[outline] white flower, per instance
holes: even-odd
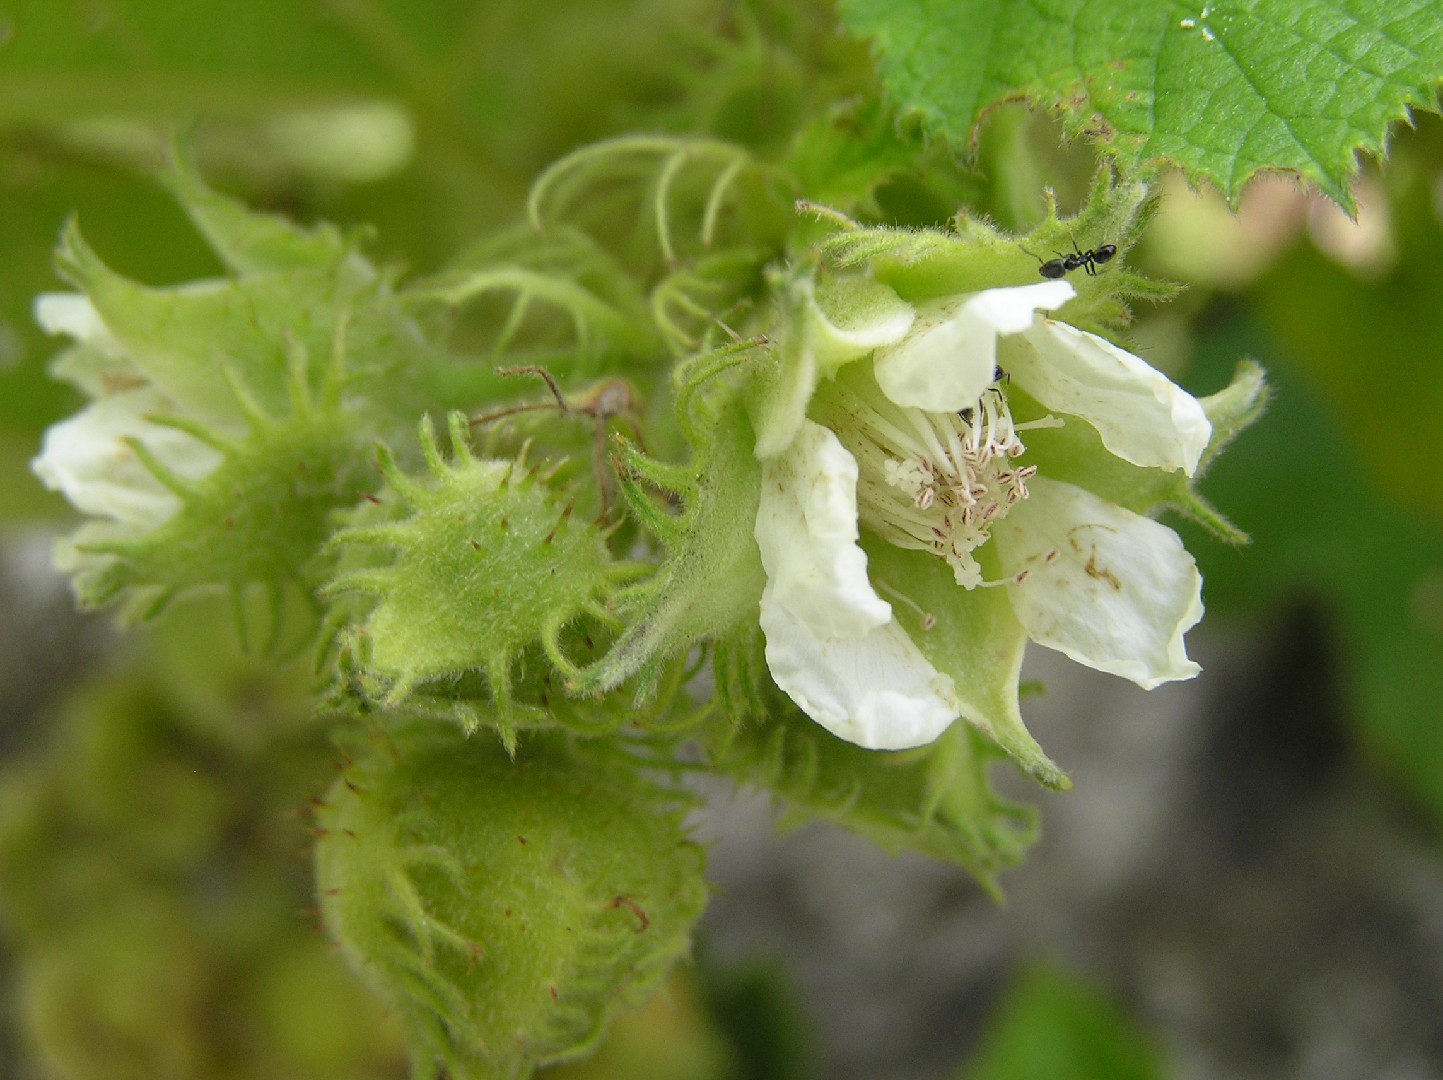
[[[1172,530],[1075,485],[1041,475],[1025,459],[1027,432],[1072,423],[1090,423],[1109,454],[1137,467],[1194,472],[1212,431],[1201,405],[1140,359],[1093,335],[1041,316],[1074,296],[1068,281],[988,290],[909,307],[880,285],[858,277],[843,290],[816,297],[809,282],[800,284],[792,334],[782,345],[783,373],[756,412],[763,476],[756,535],[767,577],[760,613],[768,665],[777,684],[812,718],[840,737],[869,748],[898,749],[930,743],[961,715],[989,731],[997,718],[982,715],[948,675],[937,670],[870,580],[858,526],[899,547],[929,552],[947,563],[962,590],[1002,587],[1013,618],[1034,641],[1149,688],[1200,671],[1186,656],[1182,635],[1202,617],[1201,580],[1193,561]],[[1008,392],[1015,386],[1046,411],[1025,422],[1015,420]],[[942,608],[968,595],[909,597],[891,581],[887,591],[910,606]]]
[[[77,345],[59,358],[55,368],[97,398],[86,409],[46,430],[41,453],[32,461],[32,469],[48,489],[59,491],[81,512],[144,531],[164,522],[179,510],[182,501],[143,464],[134,446],[138,442],[179,477],[198,480],[220,464],[221,454],[203,442],[174,428],[150,422],[151,417],[175,411],[173,405],[161,392],[144,381],[87,298],[78,294],[47,294],[37,299],[36,318],[45,329],[74,337]]]

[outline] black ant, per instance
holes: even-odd
[[[1095,249],[1081,250],[1074,239],[1074,252],[1066,254],[1058,252],[1056,258],[1045,262],[1039,259],[1039,274],[1045,278],[1059,279],[1069,272],[1083,268],[1089,276],[1096,276],[1096,267],[1107,263],[1117,254],[1117,247],[1110,243],[1101,245]]]

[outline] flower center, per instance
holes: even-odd
[[[1017,466],[1016,459],[1026,451],[1018,432],[1023,429],[1012,418],[1004,390],[997,383],[987,389],[974,407],[957,412],[933,412],[894,404],[871,381],[846,372],[822,388],[813,400],[815,419],[831,428],[857,461],[859,518],[886,540],[901,547],[929,551],[944,559],[953,569],[957,583],[969,589],[985,584],[981,567],[972,552],[990,539],[990,526],[1029,494],[1025,482],[1035,474],[1036,466]]]

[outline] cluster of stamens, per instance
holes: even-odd
[[[856,459],[859,472],[857,493],[860,518],[886,540],[901,547],[929,551],[944,559],[953,569],[957,582],[968,589],[987,584],[973,551],[989,540],[991,525],[1028,496],[1027,483],[1037,468],[1015,464],[1025,449],[1002,389],[995,384],[984,392],[975,407],[956,412],[934,412],[898,406],[878,394],[829,394],[826,420]]]

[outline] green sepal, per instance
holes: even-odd
[[[669,551],[678,551],[685,546],[687,535],[685,518],[673,512],[673,505],[689,506],[697,501],[701,489],[695,473],[685,467],[658,461],[642,452],[633,442],[618,434],[612,440],[612,468],[619,480],[620,489],[632,517]]]
[[[323,222],[307,229],[280,215],[262,213],[209,187],[184,147],[175,147],[167,167],[159,175],[228,271],[241,276],[292,269],[333,267],[355,253],[355,246],[336,226]]]
[[[638,691],[644,697],[654,685],[666,662],[704,638],[722,635],[741,620],[755,620],[765,579],[753,535],[759,495],[760,467],[753,454],[753,432],[739,401],[732,397],[710,425],[710,441],[698,451],[683,485],[672,482],[675,466],[659,465],[654,477],[648,474],[638,455],[632,454],[629,472],[623,475],[623,490],[634,505],[648,499],[645,488],[652,487],[669,500],[686,498],[679,513],[658,530],[670,549],[653,576],[620,594],[621,612],[628,624],[603,659],[573,674],[572,690],[587,695],[608,691],[639,674]]]
[[[443,361],[400,307],[385,280],[360,257],[341,257],[332,262],[158,289],[141,285],[111,270],[85,242],[73,218],[64,230],[55,256],[59,273],[87,295],[109,330],[144,376],[174,403],[177,411],[225,428],[244,422],[232,387],[219,374],[223,367],[263,411],[275,416],[288,405],[289,355],[297,346],[313,357],[344,349],[347,372],[346,393],[357,416],[412,419],[419,410],[419,392],[427,370]],[[400,376],[403,364],[411,374]],[[383,378],[386,392],[377,392]]]
[[[391,509],[380,522],[374,509],[363,510],[361,518],[336,533],[331,546],[340,556],[340,568],[326,591],[332,595],[356,593],[368,598],[356,629],[366,642],[360,664],[380,679],[379,694],[389,706],[399,703],[423,683],[458,679],[470,673],[483,674],[497,715],[509,725],[513,694],[511,669],[528,645],[540,644],[552,665],[571,671],[563,630],[582,617],[609,619],[602,602],[626,571],[612,564],[602,528],[575,515],[575,499],[552,487],[539,467],[527,467],[523,460],[483,460],[470,452],[466,419],[454,413],[450,419],[451,459],[444,457],[429,417],[420,424],[420,447],[431,475],[419,480],[405,475],[386,446],[378,448],[380,467],[389,487],[377,497]]]
[[[1094,276],[1077,271],[1068,278],[1077,295],[1054,313],[1054,318],[1090,332],[1103,332],[1129,323],[1128,299],[1162,300],[1176,292],[1174,286],[1149,280],[1126,267],[1125,256],[1154,205],[1146,185],[1118,182],[1108,170],[1099,171],[1087,200],[1077,216],[1059,218],[1055,198],[1048,192],[1045,220],[1025,235],[1009,236],[987,222],[963,214],[951,220],[949,232],[882,227],[864,228],[837,215],[838,230],[819,244],[827,263],[841,267],[869,266],[874,276],[911,303],[994,288],[1038,283],[1040,265],[1059,253],[1111,243],[1119,250],[1112,260]]]
[[[1088,195],[1078,213],[1065,219],[1058,216],[1055,195],[1047,190],[1045,220],[1015,242],[1030,259],[1048,260],[1062,254],[1113,244],[1118,250],[1111,260],[1094,274],[1077,271],[1068,276],[1078,294],[1054,314],[1054,318],[1083,330],[1104,335],[1132,322],[1128,301],[1139,300],[1155,303],[1167,300],[1178,292],[1176,284],[1149,279],[1126,265],[1126,256],[1155,210],[1158,201],[1146,183],[1117,178],[1109,168],[1099,169]],[[1034,262],[1029,281],[1041,281],[1038,265]],[[974,221],[973,228],[987,227]]]
[[[795,827],[813,820],[827,820],[867,838],[889,852],[910,851],[963,866],[997,896],[996,873],[1019,862],[1036,835],[1036,812],[999,798],[988,782],[987,767],[1002,755],[985,737],[965,723],[957,722],[929,746],[907,751],[886,752],[864,749],[830,735],[771,686],[764,715],[740,722],[719,719],[708,730],[708,747],[713,764],[739,782],[773,793],[782,807],[781,827]]]
[[[893,290],[864,273],[846,272],[813,277],[810,267],[797,267],[788,275],[776,274],[773,286],[781,295],[784,323],[778,330],[775,346],[764,350],[749,390],[749,407],[757,434],[755,454],[766,461],[783,452],[796,436],[820,380],[833,377],[841,368],[868,355],[879,346],[894,344],[904,336],[915,318],[914,309]]]
[[[1201,458],[1198,469],[1199,476],[1205,472],[1220,452],[1240,433],[1259,419],[1267,409],[1271,392],[1263,368],[1252,359],[1239,362],[1229,385],[1220,391],[1199,399],[1212,426],[1212,434]]]
[[[952,677],[963,719],[997,744],[1024,772],[1046,787],[1064,791],[1072,786],[1069,777],[1045,754],[1026,728],[1019,709],[1019,673],[1028,637],[1012,608],[1004,588],[958,589],[951,567],[930,553],[904,549],[880,541],[864,530],[862,537],[872,581],[893,606],[893,615],[929,661],[940,671]],[[978,552],[986,570],[989,553],[983,549]],[[994,570],[988,576],[995,579],[1001,576]]]
[[[466,739],[456,728],[392,718],[334,784],[318,811],[317,884],[326,928],[355,968],[396,1011],[410,1043],[414,1077],[456,1080],[522,1080],[539,1065],[577,1056],[590,1050],[620,1007],[638,1004],[688,949],[690,932],[706,901],[702,850],[688,840],[682,818],[689,800],[645,775],[645,762],[615,745],[581,744],[559,735],[525,737],[513,759],[491,740]]]

